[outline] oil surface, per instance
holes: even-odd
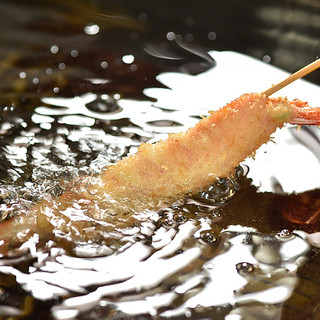
[[[232,177],[218,180],[202,193],[169,202],[159,210],[152,206],[146,210],[130,212],[122,202],[117,205],[128,214],[120,217],[111,213],[104,219],[95,219],[80,208],[81,199],[67,199],[63,210],[55,216],[29,214],[38,202],[47,201],[51,207],[57,204],[57,199],[77,177],[97,176],[104,167],[135,151],[140,143],[165,138],[168,133],[185,130],[196,123],[208,110],[200,103],[189,108],[185,107],[192,97],[185,90],[179,104],[162,103],[169,96],[182,94],[162,73],[173,72],[173,79],[187,80],[197,89],[197,79],[207,71],[219,68],[219,61],[214,59],[191,32],[196,20],[191,16],[184,16],[185,29],[191,31],[183,36],[167,29],[150,41],[149,34],[152,22],[145,11],[130,11],[115,5],[82,1],[65,3],[61,1],[21,3],[4,2],[0,3],[2,20],[8,28],[4,41],[0,67],[1,89],[0,208],[1,212],[0,235],[0,317],[4,319],[212,319],[316,319],[320,317],[319,299],[320,295],[319,256],[320,238],[319,189],[308,191],[308,183],[296,194],[282,181],[279,173],[269,173],[254,167],[240,166]],[[302,147],[316,178],[319,170],[319,132],[314,128],[303,128],[299,131],[284,128],[283,140],[278,139],[281,149]],[[211,29],[201,30],[199,39],[205,34],[208,44],[215,40],[215,33]],[[279,160],[278,167],[284,171],[289,165]],[[103,203],[97,201],[98,210],[106,210]],[[275,152],[267,145],[267,156]],[[25,18],[19,19],[22,10]]]

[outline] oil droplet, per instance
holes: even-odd
[[[56,45],[52,45],[50,49],[51,53],[53,54],[57,54],[59,51],[59,47]]]
[[[192,314],[191,311],[190,312],[189,310],[185,312],[185,316],[189,318],[190,318]]]
[[[204,242],[209,243],[215,243],[217,240],[216,236],[212,233],[214,232],[209,231],[205,230],[207,231],[204,231],[200,233],[200,237]]]
[[[118,104],[116,100],[106,95],[106,98],[104,99],[100,98],[94,99],[96,100],[89,102],[91,103],[86,104],[86,107],[91,110],[96,112],[111,113],[120,112],[122,109]]]
[[[284,241],[286,241],[292,239],[293,236],[292,231],[291,233],[288,229],[284,229],[282,230],[278,233],[277,233],[276,237],[281,240]]]
[[[236,264],[236,268],[239,273],[250,273],[254,270],[254,266],[250,263],[245,262],[241,262],[241,263]]]
[[[75,58],[76,57],[77,57],[79,53],[78,52],[78,51],[74,49],[74,51],[73,49],[70,53],[71,56]]]
[[[87,25],[84,28],[84,32],[88,35],[95,35],[100,32],[100,28],[97,24],[93,24],[91,23]]]
[[[138,68],[136,64],[132,64],[130,67],[131,71],[134,71],[132,72],[137,71]]]
[[[168,32],[166,36],[169,41],[171,41],[175,40],[175,38],[176,36],[174,32]]]
[[[207,190],[200,193],[200,197],[205,200],[208,200],[216,203],[218,202],[222,202],[222,203],[231,198],[235,193],[237,187],[233,181],[234,180],[228,179],[218,179],[214,184],[210,186]]]
[[[211,31],[213,32],[209,32],[208,35],[208,39],[212,41],[216,39],[217,36],[215,32]]]
[[[127,64],[130,64],[134,62],[135,58],[133,55],[125,55],[122,57],[122,61]]]
[[[19,76],[21,79],[25,79],[26,77],[26,73],[24,72],[20,72]]]
[[[102,61],[101,64],[101,68],[106,69],[108,67],[108,63],[106,61]]]
[[[266,63],[270,63],[271,61],[271,57],[268,55],[264,55],[262,58],[262,60]]]

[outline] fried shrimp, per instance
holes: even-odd
[[[108,167],[101,173],[102,189],[107,193],[122,195],[145,195],[149,197],[176,197],[202,190],[210,184],[217,178],[228,176],[241,161],[252,155],[263,144],[269,141],[271,134],[286,123],[299,124],[320,124],[320,109],[311,108],[305,103],[298,100],[290,101],[284,98],[269,98],[261,94],[245,94],[216,112],[211,112],[209,116],[205,117],[194,127],[183,133],[171,134],[167,139],[154,144],[142,144],[135,155],[123,159],[116,164]]]

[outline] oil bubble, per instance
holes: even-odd
[[[21,72],[20,71],[19,76],[21,79],[25,79],[26,77],[26,73],[25,72]]]
[[[166,36],[166,38],[170,41],[171,41],[175,40],[176,36],[174,32],[168,32]]]
[[[87,25],[86,25],[84,29],[85,34],[90,35],[95,35],[99,33],[100,29],[100,27],[96,24],[91,23]]]
[[[247,274],[250,273],[254,271],[254,266],[250,263],[245,262],[241,262],[241,263],[236,264],[236,268],[238,272],[238,273],[242,274],[241,273]]]
[[[208,39],[212,41],[216,39],[217,36],[215,32],[211,31],[213,32],[209,32],[208,35]]]
[[[294,236],[292,232],[287,229],[284,229],[282,230],[276,234],[276,238],[282,241],[286,241],[291,240]]]
[[[129,54],[130,55],[125,55],[122,57],[122,61],[126,64],[132,64],[134,62],[135,58],[133,55]]]
[[[92,102],[86,104],[86,106],[89,110],[97,112],[107,113],[111,113],[120,112],[122,109],[114,98],[108,96],[104,98],[100,97],[99,97],[93,101],[90,101]]]
[[[70,53],[71,56],[75,58],[76,57],[77,57],[79,53],[78,52],[78,51],[74,49],[74,51],[73,49]]]
[[[204,242],[209,243],[213,243],[217,242],[217,238],[213,232],[211,231],[206,231],[208,230],[204,231],[200,233],[200,237]]]
[[[53,54],[57,54],[59,51],[59,47],[56,45],[52,45],[50,49],[51,53]]]
[[[108,67],[108,63],[106,61],[102,61],[101,64],[101,68],[106,69]]]

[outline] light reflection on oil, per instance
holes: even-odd
[[[85,315],[96,308],[112,309],[115,314],[160,316],[167,317],[190,317],[201,314],[212,315],[221,313],[220,319],[246,315],[251,310],[257,310],[256,315],[268,313],[275,317],[281,313],[280,305],[290,297],[297,283],[296,271],[306,262],[305,256],[311,251],[308,242],[316,243],[317,239],[301,231],[265,234],[256,228],[245,225],[233,225],[230,221],[222,229],[223,221],[228,221],[225,215],[234,213],[228,206],[241,191],[242,186],[235,181],[226,180],[206,191],[202,197],[182,199],[173,204],[167,203],[162,211],[151,210],[138,211],[121,219],[111,215],[106,221],[99,221],[85,215],[79,206],[80,201],[74,203],[51,221],[52,232],[49,236],[36,232],[17,248],[15,257],[5,256],[0,261],[0,272],[5,275],[13,275],[17,283],[38,300],[63,299],[51,308],[55,319],[71,319]],[[17,139],[5,150],[7,159],[16,169],[25,165],[31,157],[36,168],[31,172],[29,183],[13,191],[11,197],[27,207],[32,205],[28,199],[43,199],[49,194],[58,195],[66,186],[64,180],[71,181],[75,176],[93,175],[101,171],[104,166],[112,164],[125,155],[134,153],[141,142],[152,142],[166,137],[168,133],[186,130],[197,122],[207,111],[223,104],[248,88],[259,91],[269,85],[268,80],[284,73],[267,65],[233,53],[210,53],[217,62],[217,67],[197,76],[174,74],[161,74],[158,79],[171,89],[148,89],[145,93],[158,101],[138,101],[131,99],[123,99],[116,92],[113,96],[89,93],[73,98],[44,98],[32,117],[33,126],[23,140]],[[258,153],[255,162],[249,162],[249,176],[261,191],[269,191],[274,174],[283,187],[283,191],[304,191],[319,185],[316,171],[319,162],[315,150],[309,151],[294,138],[288,129],[275,134],[276,147],[284,150],[280,158],[273,158],[280,152],[270,143],[261,152],[266,152],[265,163]],[[305,185],[287,186],[281,179],[281,171],[293,162],[293,155],[287,152],[292,149],[299,154],[298,162],[306,164],[306,168],[312,167],[314,180],[304,179]],[[248,83],[234,77],[234,66],[230,66],[230,60],[249,71],[248,65],[254,64],[264,75],[261,83],[247,73]],[[308,91],[310,101],[319,88],[300,81],[301,92]],[[27,273],[17,267],[22,260],[30,264]],[[125,58],[124,63],[134,63],[134,56]],[[272,172],[266,170],[268,161],[273,163]],[[30,229],[17,235],[23,240]],[[304,170],[296,163],[295,172]],[[200,87],[195,95],[191,87]],[[20,178],[16,171],[13,182]],[[38,128],[49,131],[46,135]],[[4,125],[3,131],[11,129]],[[99,78],[90,81],[102,82]],[[228,92],[220,89],[227,86]],[[59,49],[51,47],[51,52]]]
[[[98,305],[113,304],[117,310],[132,315],[148,313],[152,315],[158,314],[158,309],[176,304],[175,301],[184,297],[181,306],[161,312],[161,316],[172,317],[185,314],[187,310],[197,309],[200,305],[204,308],[228,304],[244,305],[252,300],[270,306],[284,302],[290,295],[296,282],[295,270],[302,262],[301,258],[310,248],[299,234],[293,234],[289,240],[259,234],[253,229],[236,226],[231,226],[222,232],[220,237],[224,239],[223,246],[210,260],[205,260],[192,271],[187,272],[189,265],[197,265],[196,261],[202,253],[201,247],[193,237],[198,228],[190,221],[171,231],[170,241],[163,241],[159,246],[159,241],[154,236],[154,245],[148,246],[138,242],[120,249],[117,254],[100,251],[101,256],[86,259],[68,256],[60,249],[52,248],[50,255],[39,252],[34,247],[38,239],[29,240],[25,247],[33,248],[30,253],[39,260],[29,274],[25,274],[11,267],[1,266],[0,272],[14,274],[19,282],[38,299],[47,299],[65,294],[70,291],[80,296],[66,299],[62,305],[54,307],[53,311],[57,319],[69,319],[70,314],[77,315]],[[280,259],[277,263],[261,262],[257,253],[261,242],[270,243],[265,248],[269,252],[263,257],[273,260],[280,250]],[[177,277],[173,290],[165,285],[173,274]],[[93,285],[99,285],[97,289],[89,293],[86,288]],[[184,247],[183,253],[173,255],[180,247]],[[252,283],[258,283],[258,290],[251,288]],[[253,269],[248,269],[244,264],[251,264]],[[186,249],[185,242],[193,239]]]

